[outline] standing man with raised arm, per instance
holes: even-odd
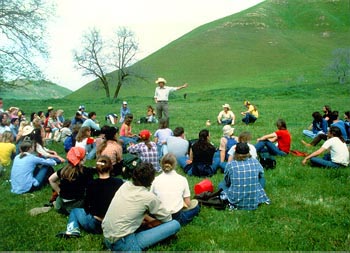
[[[167,121],[169,126],[168,102],[169,93],[178,90],[185,88],[189,85],[186,83],[181,86],[175,87],[165,86],[166,82],[167,81],[163,78],[159,77],[155,82],[159,86],[157,88],[156,86],[154,98],[157,105],[156,106],[156,113],[159,121],[163,116]]]

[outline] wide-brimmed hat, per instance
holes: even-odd
[[[225,125],[222,130],[223,130],[223,135],[226,136],[232,136],[234,132],[234,128],[233,128],[229,125]]]
[[[32,133],[34,129],[32,126],[28,125],[23,128],[22,136],[26,136]]]
[[[248,154],[250,150],[248,144],[246,143],[239,143],[237,144],[236,145],[236,151],[234,151],[238,154]]]
[[[140,138],[143,140],[148,140],[150,138],[151,134],[152,133],[148,130],[141,130],[139,134]]]
[[[162,83],[166,84],[168,82],[163,78],[159,77],[155,82],[157,84]]]
[[[50,106],[49,105],[48,110],[53,110],[53,108],[54,107]]]
[[[84,158],[86,153],[85,149],[81,147],[73,147],[68,151],[67,156],[67,158],[69,162],[75,166],[81,162]]]
[[[230,105],[226,103],[227,104],[222,105],[223,108],[226,108],[231,109]]]

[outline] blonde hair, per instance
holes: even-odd
[[[13,141],[13,136],[12,132],[8,131],[4,131],[0,138],[0,142],[7,143],[12,143]]]
[[[167,173],[171,171],[176,168],[177,162],[175,155],[171,153],[166,153],[168,154],[164,155],[161,161],[161,165],[162,169],[165,173]]]

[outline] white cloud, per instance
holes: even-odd
[[[96,27],[101,30],[102,34],[110,34],[121,26],[126,26],[136,33],[135,35],[139,42],[139,53],[137,58],[141,59],[195,28],[199,26],[217,19],[223,17],[230,15],[262,2],[264,0],[146,0],[130,0],[126,1],[116,0],[56,0],[57,8],[57,16],[49,27],[49,43],[51,56],[51,60],[46,71],[48,76],[52,81],[75,91],[93,78],[85,78],[75,69],[72,60],[72,50],[79,47],[82,34],[90,27]]]

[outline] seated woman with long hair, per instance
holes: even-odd
[[[113,169],[111,172],[112,176],[121,174],[122,166],[122,158],[123,160],[122,153],[122,147],[117,138],[118,128],[114,127],[105,126],[101,129],[103,129],[104,139],[100,145],[98,146],[96,154],[98,158],[100,156],[105,156],[109,157],[112,163]]]

